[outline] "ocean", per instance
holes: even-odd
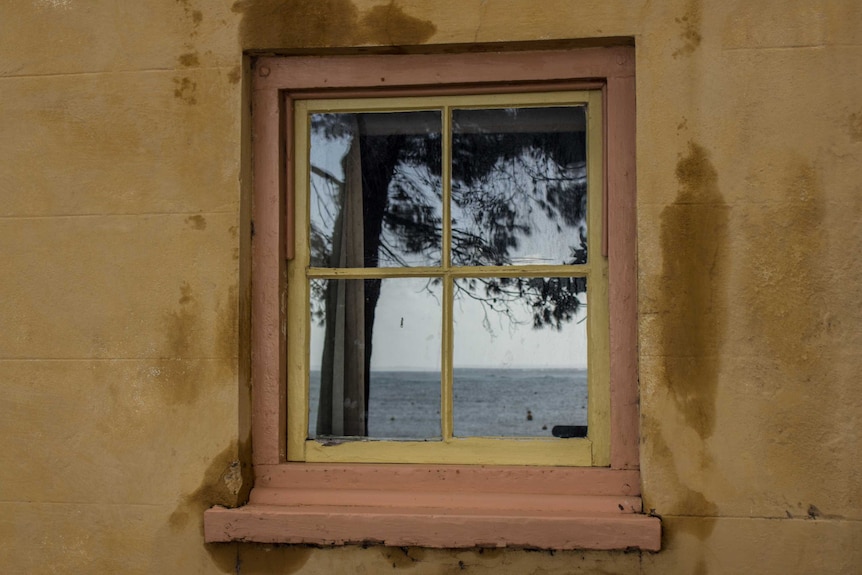
[[[453,371],[453,402],[454,436],[459,437],[487,436],[530,437],[551,437],[551,429],[557,425],[587,425],[587,372],[581,369],[477,369],[458,368]],[[440,437],[440,373],[431,371],[379,371],[372,371],[369,407],[369,437],[383,439],[432,439]],[[319,391],[320,371],[311,371],[310,376],[309,438],[315,436]]]

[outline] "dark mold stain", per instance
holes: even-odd
[[[190,53],[185,53],[179,56],[178,59],[179,64],[184,67],[196,67],[200,65],[199,57],[197,52],[188,52]]]
[[[205,230],[207,225],[205,217],[201,215],[194,215],[186,218],[185,222],[189,224],[196,230]]]
[[[197,84],[188,77],[176,77],[173,79],[174,85],[174,97],[189,105],[193,105],[197,103],[196,96]]]
[[[729,211],[718,188],[718,176],[704,148],[692,142],[686,155],[679,160],[676,169],[680,190],[674,203],[667,206],[662,212],[660,237],[663,254],[663,264],[658,293],[663,294],[665,308],[660,326],[660,345],[668,389],[688,425],[705,440],[712,435],[715,423],[715,398],[720,364],[719,353],[723,343],[727,310],[725,288],[728,267],[727,244]]]
[[[690,55],[700,46],[702,39],[700,32],[702,17],[702,9],[700,4],[700,0],[690,0],[686,8],[685,14],[681,17],[675,18],[675,22],[681,26],[680,40],[683,42],[682,46],[673,52],[672,56],[676,58],[682,55]]]
[[[242,14],[240,37],[244,49],[274,49],[300,47],[324,47],[366,45],[404,45],[425,43],[436,31],[434,24],[408,15],[394,1],[385,6],[376,6],[362,15],[350,0],[319,0],[313,3],[302,0],[239,0],[233,4],[232,11]]]

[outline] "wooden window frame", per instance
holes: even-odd
[[[660,549],[660,520],[643,514],[640,493],[637,358],[635,123],[634,47],[620,46],[571,50],[464,54],[262,57],[255,61],[252,72],[253,236],[252,245],[252,440],[255,483],[248,504],[235,510],[216,507],[205,512],[205,537],[208,542],[244,541],[333,545],[372,542],[433,547],[518,546],[553,549]],[[432,88],[436,94],[506,93],[598,88],[603,94],[604,219],[602,252],[609,258],[610,431],[608,467],[517,466],[287,462],[286,436],[286,287],[288,280],[286,261],[292,254],[294,148],[289,136],[294,98],[351,98],[383,90],[387,96],[422,94]]]
[[[609,418],[607,274],[607,259],[600,252],[604,224],[602,220],[602,90],[572,90],[439,96],[432,87],[419,96],[390,98],[377,92],[370,98],[330,99],[296,98],[293,130],[296,151],[294,213],[296,224],[295,236],[286,238],[286,250],[294,249],[296,257],[288,262],[287,317],[306,319],[287,323],[287,341],[298,342],[287,349],[287,382],[303,382],[288,386],[287,460],[315,462],[463,464],[573,466],[606,466],[609,462]],[[588,312],[585,317],[589,336],[588,367],[588,437],[561,440],[553,437],[456,437],[452,428],[453,391],[450,373],[453,348],[452,317],[442,310],[442,350],[447,360],[441,362],[441,376],[445,383],[441,395],[441,441],[406,440],[326,441],[308,439],[308,373],[309,301],[308,278],[354,279],[368,277],[397,278],[401,277],[440,278],[499,277],[586,277]],[[505,107],[535,107],[580,106],[585,111],[588,184],[588,221],[588,244],[597,247],[588,261],[576,265],[552,264],[457,266],[444,257],[436,267],[389,267],[341,269],[308,267],[309,243],[308,222],[310,173],[306,164],[310,150],[309,115],[320,111],[343,112],[356,109],[381,111],[414,109],[448,111],[471,108],[500,108]],[[445,288],[440,295],[443,310],[450,306]],[[449,201],[448,184],[441,185],[444,204]],[[443,158],[450,143],[449,138],[442,138]],[[443,130],[450,123],[441,121]]]

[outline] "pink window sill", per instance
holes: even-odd
[[[331,545],[377,543],[394,546],[416,546],[442,548],[495,547],[509,546],[548,549],[588,549],[605,550],[635,548],[657,552],[660,547],[660,519],[643,514],[638,485],[639,471],[598,468],[555,468],[389,465],[284,464],[256,466],[257,482],[247,505],[236,509],[215,507],[205,512],[204,526],[206,542],[246,541],[250,542]]]

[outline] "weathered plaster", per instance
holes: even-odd
[[[0,270],[0,438],[0,565],[10,572],[183,573],[547,573],[853,573],[861,563],[862,487],[862,387],[856,384],[862,364],[862,264],[856,254],[862,235],[862,17],[856,0],[758,2],[705,0],[463,1],[385,0],[267,1],[168,0],[146,3],[39,1],[0,4]],[[426,51],[517,48],[523,45],[615,42],[630,37],[637,51],[639,337],[644,502],[664,519],[665,546],[659,554],[396,549],[375,546],[328,549],[244,545],[204,546],[200,512],[211,504],[235,505],[249,486],[249,141],[245,50],[296,52]]]

